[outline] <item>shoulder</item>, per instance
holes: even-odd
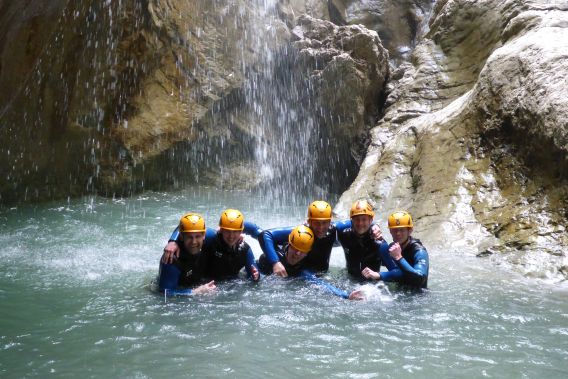
[[[351,235],[352,235],[353,229],[350,227],[348,227],[337,231],[338,236],[342,236],[345,237]]]
[[[328,230],[330,234],[331,233],[335,233],[338,229],[337,226],[335,222],[331,222]]]
[[[276,228],[266,229],[259,234],[264,235],[268,235],[275,236],[282,235],[286,235],[286,236],[292,232],[293,228],[294,227],[280,227]]]
[[[426,249],[422,243],[419,239],[411,238],[409,246],[412,250],[412,251],[416,252],[421,250],[426,252]]]
[[[247,252],[251,249],[249,244],[243,240],[239,243],[238,248],[239,251],[243,251]]]

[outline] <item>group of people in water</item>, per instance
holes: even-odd
[[[243,214],[235,209],[228,209],[222,212],[217,231],[206,227],[203,216],[197,213],[188,213],[182,216],[178,226],[173,232],[161,258],[158,282],[159,290],[167,295],[194,295],[210,293],[216,290],[215,281],[237,278],[243,267],[251,280],[258,281],[264,276],[297,277],[317,285],[342,298],[353,300],[364,299],[363,291],[356,290],[349,293],[320,278],[318,274],[328,271],[332,248],[338,241],[344,250],[347,271],[353,278],[363,281],[399,282],[404,285],[420,288],[427,288],[429,265],[428,252],[419,240],[412,237],[413,223],[411,215],[404,211],[393,212],[388,218],[388,227],[393,240],[390,244],[385,241],[378,225],[374,224],[374,209],[367,200],[358,200],[351,207],[349,220],[332,222],[332,208],[327,202],[318,200],[309,204],[306,223],[298,226],[263,230],[253,223],[245,220]],[[263,252],[257,262],[250,247],[243,239],[242,232],[258,240]],[[381,272],[381,265],[387,269]]]

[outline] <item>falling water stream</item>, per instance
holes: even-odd
[[[431,251],[431,270],[428,291],[413,294],[392,284],[386,287],[368,284],[362,286],[369,299],[351,303],[298,281],[266,278],[256,285],[243,279],[220,284],[216,295],[168,299],[150,291],[150,283],[156,275],[161,250],[182,212],[191,209],[204,213],[209,226],[214,226],[222,209],[236,206],[263,228],[300,223],[305,215],[305,206],[281,206],[259,201],[246,192],[225,192],[209,188],[194,188],[176,193],[147,193],[128,199],[88,198],[0,210],[0,320],[0,374],[1,378],[46,377],[90,377],[152,378],[175,377],[352,377],[356,378],[465,377],[517,378],[522,377],[565,377],[568,373],[568,289],[527,279],[490,261],[447,251]],[[331,269],[325,278],[345,290],[358,288],[362,285],[347,278],[341,248],[333,248]],[[260,252],[257,242],[247,237],[257,258]]]
[[[0,208],[0,378],[77,378],[251,377],[424,378],[485,377],[501,378],[568,377],[568,287],[528,279],[493,260],[476,258],[457,251],[430,250],[431,262],[429,289],[418,294],[393,285],[362,284],[347,278],[341,247],[334,248],[330,271],[324,278],[344,290],[363,289],[368,299],[357,303],[337,298],[316,287],[292,279],[266,278],[255,284],[244,279],[221,283],[215,295],[166,299],[151,290],[164,244],[183,213],[191,210],[204,214],[208,225],[214,227],[223,208],[238,207],[248,219],[265,228],[294,225],[303,221],[307,203],[320,196],[333,203],[337,198],[322,182],[333,185],[331,175],[348,177],[335,156],[325,156],[338,171],[326,171],[311,161],[329,142],[318,138],[316,110],[309,102],[310,86],[288,72],[295,62],[285,49],[273,52],[262,37],[270,32],[270,23],[263,18],[247,32],[255,34],[257,51],[267,51],[254,70],[247,67],[237,114],[226,113],[224,121],[238,118],[252,122],[256,144],[249,147],[264,181],[271,181],[264,193],[191,186],[177,192],[143,192],[130,198],[83,197],[34,205]],[[85,88],[78,98],[90,112],[75,121],[82,127],[100,131],[106,114],[96,105],[116,83],[95,64],[75,77]],[[100,19],[117,26],[116,13],[96,14],[123,4],[108,1],[87,9],[86,42],[105,42],[111,67],[117,42]],[[42,68],[54,61],[69,72],[59,60],[61,39],[57,35],[45,60],[23,88],[24,95],[35,94],[33,84],[39,81],[60,83],[63,117],[74,81]],[[46,133],[44,107],[40,101],[13,124],[14,140],[36,142],[25,133]],[[135,91],[136,78],[144,72],[143,66],[116,93],[115,115],[119,120],[125,113],[129,91]],[[75,160],[87,166],[102,156],[94,139],[85,144],[85,155]],[[207,162],[224,163],[207,148],[192,155],[182,146],[176,151],[203,158],[200,174],[207,174]],[[84,186],[77,172],[60,169],[62,188]],[[26,172],[14,163],[6,176],[11,190],[27,192],[12,175]],[[175,148],[170,155],[179,172],[190,170],[179,164],[185,156],[175,156]],[[276,0],[254,1],[259,7],[274,8]],[[38,174],[39,180],[51,195],[53,184]],[[261,253],[257,242],[247,237],[257,258]],[[21,148],[22,162],[35,145]],[[275,17],[273,10],[257,14],[268,19]],[[47,167],[59,155],[40,160]],[[69,13],[68,20],[84,15],[78,11]],[[39,171],[39,161],[33,161],[31,172]],[[58,141],[65,154],[69,141]],[[97,61],[95,52],[81,59]],[[92,193],[94,183],[89,179],[86,191]],[[137,5],[134,13],[144,13],[143,5]],[[28,130],[16,128],[19,124],[34,126]],[[377,222],[384,227],[384,214]]]

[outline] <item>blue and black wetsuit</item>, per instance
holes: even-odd
[[[408,285],[421,288],[427,288],[429,269],[429,258],[427,250],[422,244],[420,240],[410,237],[409,242],[402,251],[402,257],[399,261],[394,261],[397,267],[396,269],[388,272],[381,273],[381,279],[386,282],[391,281],[396,281]]]
[[[377,242],[372,236],[370,230],[362,235],[358,235],[352,228],[347,228],[342,231],[338,232],[338,238],[344,250],[346,265],[349,274],[361,280],[367,280],[362,274],[362,270],[367,267],[374,271],[379,272],[382,263],[390,270],[397,269],[396,265],[390,256],[388,250],[388,243],[382,239]]]
[[[306,268],[306,257],[295,265],[291,265],[287,260],[285,256],[289,245],[285,245],[282,251],[276,252],[279,261],[282,263],[290,277],[297,277],[310,283],[315,284],[323,288],[337,296],[347,299],[349,298],[349,293],[338,288],[326,281],[319,278],[310,270]],[[269,275],[273,273],[273,268],[272,270],[273,263],[270,262],[265,252],[259,257],[258,266],[261,273],[265,275]]]
[[[329,264],[332,248],[337,239],[337,232],[345,229],[351,227],[351,220],[332,222],[326,234],[323,238],[316,237],[314,243],[310,252],[304,260],[305,268],[314,272],[321,272],[329,270]],[[288,243],[288,237],[294,227],[284,227],[265,230],[257,237],[262,250],[266,256],[267,262],[273,265],[279,261],[277,251]]]
[[[182,244],[180,247],[180,257],[171,264],[166,264],[160,261],[160,266],[158,280],[158,285],[161,292],[165,291],[167,295],[190,295],[192,290],[187,287],[198,285],[202,283],[206,264],[206,258],[202,251],[194,255],[189,253]]]
[[[203,253],[206,257],[206,265],[204,275],[208,278],[219,280],[237,278],[240,271],[244,266],[249,277],[252,277],[252,266],[258,269],[255,260],[253,253],[249,245],[243,241],[239,243],[233,248],[225,243],[220,232],[218,232],[214,240],[204,244]]]
[[[158,281],[159,290],[169,295],[191,295],[192,290],[188,286],[198,285],[202,283],[206,268],[209,266],[208,262],[208,256],[204,256],[203,249],[196,257],[190,254],[185,250],[178,227],[173,232],[169,240],[177,243],[180,249],[180,257],[171,264],[165,264],[160,261],[160,265]],[[249,222],[244,222],[244,232],[255,238],[263,231],[256,224]],[[211,228],[207,228],[203,247],[213,245],[217,237],[217,232]],[[254,255],[252,260],[254,263]]]

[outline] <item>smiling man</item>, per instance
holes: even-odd
[[[427,288],[429,271],[429,257],[426,248],[422,245],[421,241],[412,237],[413,227],[413,223],[411,215],[407,212],[403,211],[398,211],[391,214],[388,218],[388,225],[390,233],[393,238],[393,242],[389,247],[389,253],[396,265],[396,269],[381,273],[370,269],[366,269],[362,272],[365,277],[377,280],[382,280],[386,282],[392,281],[396,281],[406,285],[421,288]]]
[[[308,227],[303,224],[292,229],[288,237],[288,242],[277,254],[279,262],[285,269],[288,276],[300,278],[323,288],[337,296],[351,300],[360,300],[364,299],[364,294],[358,290],[348,293],[319,278],[310,270],[306,266],[307,257],[311,254],[315,239],[315,233]],[[258,265],[262,273],[266,275],[274,274],[273,265],[268,259],[266,254],[262,254],[259,259]]]
[[[370,279],[364,275],[364,270],[371,270],[378,273],[382,263],[390,270],[397,268],[389,255],[387,242],[383,239],[375,240],[371,230],[372,223],[374,218],[374,212],[373,208],[369,202],[365,200],[357,200],[352,206],[350,211],[351,227],[338,232],[338,238],[342,246],[344,251],[347,269],[350,275],[360,279]]]
[[[389,248],[389,253],[399,268],[402,272],[402,276],[398,281],[404,284],[422,288],[427,288],[429,269],[429,257],[426,248],[422,245],[421,241],[412,237],[411,235],[414,229],[411,215],[407,212],[403,211],[399,211],[391,214],[388,219],[388,225],[393,241]]]
[[[190,295],[203,294],[215,291],[216,287],[213,281],[203,284],[204,271],[206,267],[206,259],[205,255],[202,251],[206,233],[205,221],[201,215],[196,213],[188,213],[183,215],[179,222],[180,246],[179,258],[172,263],[167,263],[161,260],[158,281],[159,290],[163,292],[167,295]],[[199,287],[191,288],[199,284]]]
[[[236,278],[243,266],[251,280],[257,281],[260,275],[255,260],[253,253],[249,245],[240,237],[244,229],[244,217],[242,213],[235,209],[226,209],[222,214],[219,223],[219,230],[215,238],[212,242],[205,245],[204,252],[207,257],[207,263],[205,269],[205,276],[217,280]]]

